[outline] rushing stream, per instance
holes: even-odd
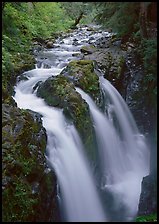
[[[52,49],[44,50],[37,55],[37,63],[35,69],[28,71],[23,74],[28,79],[19,81],[15,87],[15,93],[14,98],[19,108],[28,109],[32,110],[41,114],[43,123],[47,133],[47,140],[46,157],[49,165],[56,173],[60,190],[60,207],[63,221],[78,222],[89,222],[120,221],[119,215],[115,215],[121,212],[121,206],[124,211],[121,215],[123,221],[131,221],[137,213],[139,198],[141,190],[141,182],[143,177],[149,173],[149,154],[144,137],[139,132],[135,122],[126,104],[118,92],[102,75],[99,77],[100,87],[103,93],[105,101],[105,110],[101,111],[94,102],[89,95],[79,88],[76,89],[86,101],[89,106],[97,140],[97,148],[99,154],[101,171],[102,175],[101,182],[97,184],[93,171],[88,161],[82,141],[79,136],[75,127],[67,122],[63,114],[62,109],[55,108],[47,105],[44,100],[36,96],[36,92],[35,85],[40,81],[44,82],[49,76],[57,76],[70,61],[76,59],[80,59],[80,49],[82,45],[87,45],[88,40],[94,40],[104,35],[111,35],[107,32],[97,32],[92,34],[84,28],[77,29],[68,37],[57,40]],[[113,199],[112,205],[116,214],[110,215],[109,205],[105,205],[108,201],[101,196],[108,193],[112,195]]]

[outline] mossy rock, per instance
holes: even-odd
[[[23,73],[23,72],[34,68],[36,62],[34,56],[29,54],[23,53],[19,53],[20,54],[16,54],[14,57],[14,62],[13,60],[14,68],[14,72],[17,73]]]
[[[90,46],[82,46],[80,50],[82,53],[87,54],[91,54],[95,51],[98,50],[92,45],[88,45]]]
[[[16,83],[16,80],[19,75],[26,71],[34,68],[36,63],[35,59],[32,55],[24,53],[17,53],[12,56],[12,61],[11,63],[12,67],[10,72],[4,73],[4,71],[1,72],[3,72],[2,85],[2,102],[4,103],[8,103],[13,105],[13,103],[11,97],[13,95],[13,91],[14,91],[13,87]]]
[[[75,61],[71,61],[64,70],[63,70],[61,74],[63,74],[69,81],[73,82],[75,86],[79,87],[85,91],[87,93],[97,102],[100,96],[99,79],[99,78],[97,74],[95,73],[94,68],[95,70],[95,65],[93,60],[73,60]]]
[[[122,89],[122,82],[124,77],[124,73],[126,69],[126,52],[122,51],[120,47],[114,46],[110,43],[109,48],[102,48],[104,49],[98,48],[94,49],[91,54],[84,55],[84,59],[87,60],[91,60],[96,61],[96,62],[98,66],[102,71],[104,73],[104,77],[110,81],[118,90]]]
[[[45,171],[47,167],[44,154],[46,145],[46,135],[45,130],[42,126],[40,115],[37,114],[28,110],[21,110],[13,106],[7,104],[3,104],[2,107],[2,207],[3,215],[2,220],[5,222],[48,221],[49,217],[47,217],[45,209],[46,209],[50,206],[45,203],[47,198],[53,199],[53,192],[56,185],[56,180],[52,181],[52,189],[46,180],[48,175]],[[35,182],[39,189],[34,193]],[[45,185],[45,191],[43,186],[43,185]]]
[[[95,158],[94,151],[95,150],[94,145],[95,147],[94,138],[94,132],[87,103],[83,100],[81,96],[75,89],[75,87],[73,83],[69,81],[69,79],[61,74],[59,76],[53,77],[48,78],[44,83],[40,84],[39,88],[37,90],[37,96],[44,98],[44,99],[48,105],[60,108],[62,108],[65,115],[69,122],[73,122],[77,129],[89,154]],[[84,66],[84,61],[83,64]]]

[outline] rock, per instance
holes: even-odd
[[[33,40],[33,42],[35,42],[39,44],[39,43],[43,45],[45,43],[45,39],[44,39],[40,37],[35,37],[31,40]]]
[[[96,30],[92,27],[88,27],[87,30],[88,31],[94,31]]]
[[[91,54],[96,51],[96,48],[94,46],[88,45],[90,46],[82,46],[80,50],[80,51],[86,55],[87,54]]]
[[[97,48],[93,53],[88,55],[84,55],[84,59],[87,60],[93,60],[97,62],[99,68],[103,71],[105,78],[109,80],[118,90],[119,92],[122,88],[122,81],[124,72],[126,68],[126,53],[116,46],[111,46],[110,48],[106,48],[102,49]]]
[[[46,44],[46,48],[53,48],[53,43],[54,45],[53,41],[48,41]]]
[[[13,86],[15,85],[17,77],[25,71],[30,70],[28,69],[33,69],[35,65],[35,61],[36,62],[33,56],[33,55],[28,54],[24,53],[16,53],[18,54],[14,55],[14,59],[12,59],[13,68],[11,76],[10,74],[6,74],[2,80],[2,102],[5,103],[9,103],[13,104],[13,101],[11,97],[13,94],[13,90],[14,92]]]
[[[57,214],[58,208],[56,200],[56,179],[55,174],[51,171],[48,175],[45,171],[47,166],[44,153],[46,145],[46,135],[45,130],[42,126],[41,116],[36,113],[28,110],[21,110],[17,107],[6,104],[2,104],[2,182],[3,186],[2,197],[2,207],[3,215],[2,220],[5,222],[33,222],[54,220]],[[37,187],[33,194],[33,188],[35,188],[35,182]]]
[[[145,215],[147,215],[157,213],[157,178],[153,175],[151,174],[143,178],[140,199],[138,209],[138,216]]]
[[[43,46],[41,44],[37,44],[36,46],[35,44],[32,51],[34,55],[37,55],[42,49],[43,51]]]
[[[96,159],[95,155],[96,155],[95,145],[94,130],[92,124],[88,106],[86,102],[82,98],[79,93],[75,91],[75,86],[78,86],[87,92],[94,97],[97,101],[97,97],[99,97],[100,93],[99,89],[98,76],[95,74],[94,69],[93,61],[80,60],[78,61],[73,61],[68,64],[66,68],[62,72],[61,74],[55,77],[54,76],[49,78],[43,83],[39,87],[37,91],[37,96],[43,97],[48,105],[60,108],[62,108],[65,115],[69,121],[74,123],[82,139],[88,154],[91,158],[92,161]]]
[[[95,72],[94,70],[95,68],[95,64],[93,60],[73,60],[75,61],[71,61],[67,66],[61,73],[62,74],[66,77],[72,82],[73,82],[75,86],[79,87],[92,96],[93,100],[94,99],[97,103],[100,96],[99,82],[97,81],[99,80],[98,76]]]
[[[112,43],[113,45],[114,46],[121,47],[121,40],[116,40]]]

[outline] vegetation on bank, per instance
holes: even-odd
[[[155,213],[153,214],[142,216],[138,216],[135,221],[138,222],[157,222],[157,214]]]
[[[65,11],[58,2],[47,2],[49,3],[41,2],[23,2],[25,3],[17,2],[3,2],[2,21],[2,94],[3,100],[8,100],[10,94],[11,95],[13,90],[12,87],[14,85],[17,73],[21,73],[26,70],[33,68],[35,61],[31,55],[32,45],[32,41],[34,37],[48,38],[56,32],[64,31],[69,28],[73,21],[68,16]]]
[[[8,104],[3,104],[2,109],[2,135],[3,133],[2,148],[3,163],[2,170],[2,202],[3,220],[4,222],[25,221],[34,219],[35,215],[35,211],[40,204],[39,195],[32,193],[33,189],[33,186],[35,182],[39,183],[41,178],[44,174],[44,170],[45,158],[43,153],[45,149],[46,145],[46,136],[45,131],[37,121],[35,122],[33,117],[25,110],[21,110],[13,106],[9,106]]]
[[[157,46],[157,6],[156,2],[130,2],[132,3],[126,2],[97,2],[95,3],[97,10],[96,16],[94,20],[99,23],[115,32],[116,32],[118,37],[121,38],[122,43],[129,41],[135,44],[136,53],[144,67],[145,75],[142,81],[143,90],[140,94],[139,97],[143,95],[147,95],[145,104],[146,103],[149,107],[153,107],[155,112],[157,108]]]
[[[134,43],[137,49],[137,53],[145,69],[145,76],[142,83],[143,89],[142,95],[148,92],[147,101],[146,103],[151,106],[156,108],[157,84],[157,53],[156,18],[155,3],[148,3],[132,2],[131,4],[127,2],[123,3],[117,2],[96,2],[92,3],[76,2],[72,3],[66,2],[20,2],[3,2],[2,21],[2,95],[4,99],[11,87],[10,83],[15,80],[14,75],[19,70],[21,70],[17,65],[21,64],[22,67],[26,58],[30,61],[34,60],[30,56],[32,48],[32,40],[37,37],[42,38],[48,38],[53,37],[54,33],[67,30],[77,21],[81,14],[83,15],[79,23],[87,23],[96,22],[103,25],[105,27],[112,29],[121,38],[122,42],[130,41]],[[33,67],[34,62],[33,62],[28,69]],[[26,65],[22,70],[26,69]]]
[[[11,96],[13,92],[16,76],[26,70],[33,68],[35,63],[34,59],[31,55],[32,51],[32,42],[34,38],[49,38],[53,37],[55,33],[68,30],[79,16],[79,13],[83,13],[80,23],[90,23],[95,16],[98,22],[118,33],[123,42],[128,40],[132,41],[137,49],[137,53],[145,69],[145,76],[142,82],[143,90],[140,94],[145,96],[147,105],[156,111],[157,81],[157,39],[155,33],[155,20],[152,15],[151,3],[146,3],[145,10],[148,16],[142,20],[142,15],[140,3],[110,3],[105,2],[97,3],[80,3],[76,2],[72,3],[66,2],[3,2],[2,21],[2,92],[3,102],[7,103],[11,103]],[[27,158],[26,156],[18,155],[24,147],[23,153],[28,153],[27,149],[33,150],[34,142],[30,143],[25,141],[26,132],[28,131],[28,137],[32,132],[36,132],[37,127],[32,122],[32,126],[28,126],[28,118],[26,118],[26,128],[20,132],[20,139],[11,138],[11,143],[5,142],[5,137],[10,137],[8,134],[7,123],[4,125],[3,138],[6,149],[3,151],[4,175],[10,178],[10,174],[15,173],[12,183],[7,182],[8,186],[4,192],[4,199],[3,203],[4,211],[4,221],[26,221],[29,213],[34,219],[33,208],[39,205],[33,194],[29,183],[26,184],[26,178],[31,172],[30,163],[34,168],[36,159],[32,161],[32,157]],[[73,105],[76,113],[72,115],[76,117],[78,112],[82,119],[82,111],[77,107],[76,97],[72,94],[69,98]],[[156,221],[156,215],[137,217],[136,221]],[[94,84],[89,91],[97,91],[98,87]],[[10,124],[14,134],[15,121]],[[64,96],[63,89],[58,89],[56,85],[57,91],[60,91],[62,97]],[[81,85],[87,84],[87,80],[81,80]],[[15,159],[19,158],[18,163],[14,164]],[[39,214],[43,211],[38,209],[35,211],[40,211]],[[44,149],[44,145],[39,147]],[[91,16],[86,17],[87,13]],[[27,117],[26,113],[22,116]],[[10,152],[7,151],[9,147]],[[73,106],[68,104],[69,107]]]

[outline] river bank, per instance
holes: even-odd
[[[111,37],[107,37],[107,38],[113,47],[113,50],[119,43],[118,50],[113,55],[112,50],[109,45],[105,46],[106,42],[104,40],[104,51],[101,47],[97,49],[96,46],[91,47],[85,46],[82,48],[80,47],[77,52],[70,52],[69,61],[68,58],[68,54],[62,65],[62,63],[60,63],[60,69],[64,68],[69,62],[71,59],[75,58],[78,60],[90,60],[96,61],[101,70],[103,65],[104,66],[106,70],[102,72],[105,72],[105,76],[108,77],[112,78],[112,82],[116,83],[117,84],[115,85],[120,87],[119,82],[121,83],[123,80],[120,78],[123,77],[123,71],[125,68],[126,60],[125,55],[126,54],[122,53],[127,51],[127,47],[125,51],[122,50],[124,49],[120,49],[120,45],[119,40],[115,40],[115,37],[113,41],[112,42],[112,35]],[[38,61],[37,66],[41,67],[40,62],[44,68],[50,68],[50,66],[57,65],[61,59],[57,58],[56,56],[56,52],[59,53],[58,50],[58,44],[54,44],[52,40],[50,40],[45,42],[45,45],[41,47],[43,48],[44,46],[50,49],[50,44],[54,49],[54,58],[50,58],[52,57],[51,53],[49,57],[49,50],[48,52],[44,50],[41,55],[40,51],[36,51],[39,45],[39,43],[34,44],[36,45],[34,49],[34,52],[36,60]],[[79,38],[75,37],[75,32],[71,37],[74,44],[73,45],[78,47],[78,39]],[[63,43],[62,40],[63,36],[67,37],[68,35],[64,34],[59,42],[63,47],[63,51],[68,50],[64,47],[67,47],[67,43]],[[88,41],[89,42],[91,38],[91,34],[90,36],[83,39],[84,43]],[[94,32],[93,27],[92,30],[88,27],[89,31],[87,29],[87,32]],[[129,48],[133,49],[133,46],[129,47],[130,43],[128,45]],[[111,74],[115,74],[115,76],[111,77]],[[98,63],[98,61],[103,63],[102,64],[102,65]],[[119,55],[119,57],[117,60],[117,55]],[[100,44],[102,42],[98,40]],[[114,64],[116,60],[117,64]],[[110,74],[108,75],[108,70]],[[89,87],[87,86],[86,90]],[[81,37],[80,40],[81,42]],[[49,44],[47,43],[50,42]],[[65,59],[65,55],[64,58]]]

